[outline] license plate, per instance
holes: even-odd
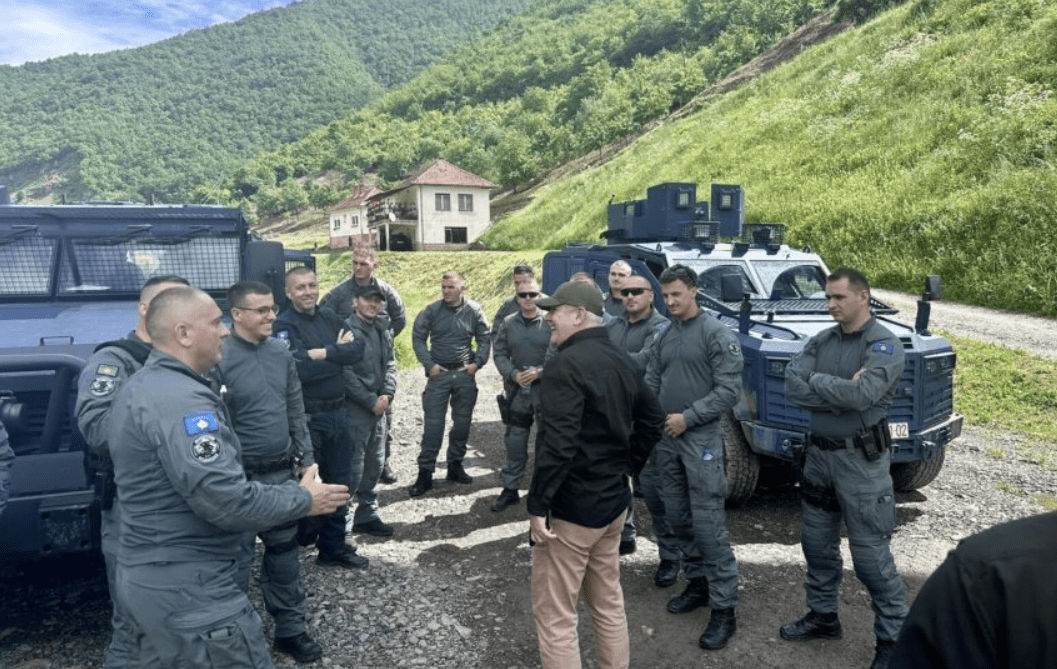
[[[899,423],[889,423],[890,434],[893,439],[909,439],[909,424],[904,422]]]

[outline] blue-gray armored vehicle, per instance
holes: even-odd
[[[177,274],[210,294],[226,309],[226,288],[242,279],[255,279],[270,284],[278,300],[283,296],[283,278],[288,264],[315,264],[309,253],[285,251],[280,243],[255,239],[239,210],[212,206],[181,206],[108,203],[44,206],[11,205],[0,188],[0,419],[6,427],[15,453],[9,502],[0,519],[0,559],[23,559],[93,550],[99,548],[99,510],[102,480],[89,457],[74,414],[78,375],[98,344],[122,338],[137,326],[139,289],[149,276]]]
[[[823,295],[829,269],[817,254],[782,244],[782,225],[744,223],[744,191],[737,185],[712,184],[711,203],[698,200],[695,183],[665,183],[648,188],[646,199],[608,205],[608,227],[603,244],[574,244],[544,257],[544,292],[551,292],[574,272],[589,272],[606,291],[609,264],[620,257],[654,284],[657,310],[666,313],[657,276],[674,263],[690,266],[698,273],[698,299],[699,305],[736,331],[744,353],[743,394],[732,413],[724,418],[729,505],[741,504],[754,493],[763,466],[797,463],[807,442],[808,413],[785,399],[784,367],[810,336],[833,324]],[[939,297],[938,277],[928,277],[913,328],[890,318],[896,311],[874,298],[871,311],[898,336],[906,351],[906,363],[888,419],[894,442],[891,473],[896,490],[907,491],[928,485],[943,467],[946,444],[960,435],[963,418],[953,410],[953,375],[957,358],[948,340],[928,332],[929,300]]]

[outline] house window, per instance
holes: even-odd
[[[467,228],[463,227],[445,227],[445,244],[463,244],[467,243]]]
[[[458,203],[459,211],[464,212],[473,212],[473,194],[458,194]]]
[[[340,218],[336,218],[334,219],[333,220],[333,230],[336,230],[335,231],[340,229]]]
[[[444,193],[437,193],[435,196],[435,207],[437,211],[451,211],[451,203],[450,194]]]
[[[358,215],[356,216],[352,216],[352,228],[356,230],[359,226]]]

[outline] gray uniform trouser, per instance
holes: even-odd
[[[275,637],[291,637],[305,633],[305,611],[306,595],[300,575],[299,551],[296,538],[298,526],[296,520],[259,533],[264,549],[259,578],[259,584],[265,607],[275,622]],[[257,534],[245,534],[243,545],[238,557],[238,575],[239,587],[248,593],[250,569],[255,555],[255,541]],[[247,473],[247,479],[276,486],[294,478],[292,473],[286,470],[266,473]]]
[[[708,577],[711,607],[716,608],[733,608],[739,603],[738,586],[739,580],[738,569],[729,540],[725,522],[725,497],[726,487],[723,449],[720,422],[714,422],[690,429],[677,438],[663,437],[656,448],[656,465],[661,473],[662,497],[668,521],[683,556],[684,570],[689,578]]]
[[[506,454],[506,459],[500,475],[503,488],[516,490],[520,487],[528,462],[528,445],[531,428],[538,406],[535,387],[532,394],[524,394],[519,390],[514,393],[510,400],[511,422],[516,424],[507,425],[504,439]]]
[[[377,416],[372,412],[357,405],[349,404],[350,427],[353,443],[353,476],[358,482],[355,492],[357,505],[353,517],[353,524],[367,523],[379,519],[378,504],[379,478],[386,459],[385,448],[385,440],[387,431],[387,415]]]
[[[639,475],[639,482],[643,497],[652,519],[654,534],[659,550],[659,559],[670,560],[680,560],[682,556],[680,544],[673,531],[666,515],[665,507],[662,495],[662,476],[656,461],[657,457],[655,450]]]
[[[447,464],[460,463],[465,456],[473,411],[478,393],[475,377],[467,372],[460,371],[445,371],[428,379],[422,395],[423,401],[424,425],[418,464],[421,470],[434,471],[443,438],[447,408],[450,403],[453,424],[448,437]]]
[[[890,537],[895,524],[895,510],[892,481],[889,472],[890,452],[886,452],[877,461],[869,462],[856,450],[823,451],[811,446],[807,452],[803,474],[807,482],[817,487],[833,491],[841,508],[826,509],[805,500],[802,506],[804,521],[802,544],[808,570],[805,587],[808,608],[820,613],[838,612],[838,589],[842,579],[842,559],[840,553],[840,528],[842,517],[847,527],[850,551],[856,575],[870,592],[875,615],[874,632],[878,639],[895,640],[908,613],[906,590],[896,568],[890,549]]]
[[[174,669],[192,667],[273,669],[269,646],[264,636],[261,621],[251,602],[237,584],[236,560],[204,560],[195,562],[156,563],[145,565],[121,565],[118,577],[118,594],[144,632],[144,657],[152,657],[146,666]]]
[[[142,631],[117,596],[117,555],[120,542],[120,531],[121,517],[119,501],[114,499],[112,508],[101,511],[101,543],[107,575],[108,588],[112,605],[111,627],[112,635],[103,664],[103,669],[121,669],[137,666],[141,655]]]

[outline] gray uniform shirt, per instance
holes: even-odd
[[[519,312],[506,316],[497,333],[494,333],[494,361],[506,385],[516,384],[513,377],[519,372],[528,367],[542,367],[546,358],[552,330],[550,325],[545,319],[541,310],[534,319],[527,319]]]
[[[405,307],[399,294],[389,283],[372,276],[370,283],[377,286],[383,294],[380,311],[378,316],[395,337],[406,327],[406,314]],[[330,307],[343,319],[348,319],[354,314],[354,307],[353,300],[358,287],[354,276],[336,286],[320,300],[320,305]]]
[[[219,378],[226,390],[223,397],[240,443],[244,460],[273,460],[286,456],[300,457],[303,465],[314,464],[313,451],[305,415],[301,384],[293,356],[281,340],[269,337],[257,344],[244,340],[233,332],[224,341],[223,356],[218,368]]]
[[[416,317],[413,327],[413,345],[416,356],[427,372],[436,364],[446,364],[460,362],[464,365],[474,363],[480,368],[488,362],[490,351],[489,327],[483,311],[478,303],[464,298],[459,306],[450,307],[441,299],[426,306]],[[472,345],[475,340],[477,345],[476,352]]]
[[[351,402],[369,411],[373,409],[381,395],[395,396],[396,388],[396,365],[392,337],[383,321],[377,318],[369,322],[354,313],[345,323],[353,331],[356,338],[365,342],[364,356],[359,362],[343,367],[346,395]]]
[[[681,323],[674,320],[658,338],[649,355],[646,373],[646,384],[656,393],[664,414],[683,413],[688,429],[711,423],[735,405],[741,392],[741,377],[743,359],[739,344],[730,329],[708,314],[700,312],[696,316]]]
[[[130,378],[113,402],[108,441],[122,446],[111,453],[123,508],[119,562],[124,565],[224,559],[234,559],[241,548],[240,533],[262,531],[294,520],[308,513],[313,502],[310,493],[292,480],[279,486],[247,481],[239,459],[239,445],[220,397],[203,377],[174,358],[155,350],[144,367]]]
[[[811,338],[800,352],[791,359],[785,369],[785,392],[789,400],[811,412],[810,432],[829,439],[846,439],[872,426],[886,416],[905,363],[904,349],[898,338],[872,316],[860,330],[845,334],[839,325],[834,325]],[[866,373],[858,380],[851,379],[862,368]]]
[[[10,471],[15,455],[10,445],[8,435],[5,426],[0,421],[0,515],[2,515],[8,501],[10,486]]]
[[[492,322],[492,332],[493,338],[497,335],[501,324],[511,314],[519,313],[520,308],[517,302],[517,295],[506,298],[497,311]]]
[[[627,352],[629,356],[636,364],[640,372],[645,371],[646,363],[651,348],[659,335],[667,328],[670,323],[669,319],[659,313],[651,305],[649,313],[646,317],[634,322],[629,321],[627,313],[616,316],[606,324],[607,331],[611,340],[619,348]]]
[[[110,456],[107,438],[111,405],[118,392],[131,376],[143,366],[129,351],[117,346],[105,346],[88,359],[78,379],[78,392],[75,409],[79,428],[93,455],[108,460]],[[147,346],[134,331],[125,338]]]

